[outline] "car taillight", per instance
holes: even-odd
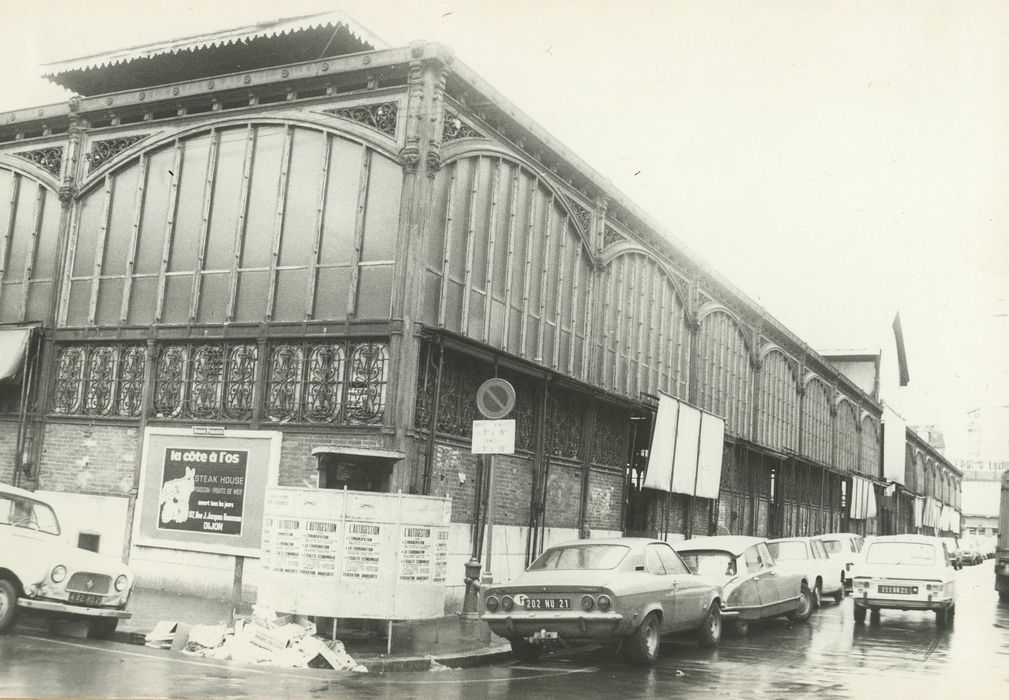
[[[581,606],[583,610],[587,612],[592,610],[595,606],[595,602],[591,595],[584,595],[581,599]]]
[[[507,612],[512,610],[514,606],[514,600],[509,596],[504,596],[501,601],[501,605],[503,609]]]
[[[609,596],[605,595],[600,595],[596,602],[599,610],[605,612],[611,608],[612,602]]]
[[[494,612],[498,609],[499,605],[499,600],[494,596],[488,596],[485,602],[485,606],[488,611]]]
[[[937,593],[943,590],[943,583],[928,583],[926,587],[928,592],[933,593]]]
[[[870,586],[870,581],[867,579],[861,578],[857,578],[853,580],[853,589],[864,590],[868,590]]]

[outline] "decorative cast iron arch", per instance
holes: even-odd
[[[7,170],[34,181],[54,193],[58,193],[61,181],[43,168],[28,160],[20,158],[10,152],[0,154],[0,168]]]

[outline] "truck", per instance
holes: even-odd
[[[1002,473],[997,542],[995,556],[995,589],[998,593],[1000,602],[1009,602],[1009,470]]]

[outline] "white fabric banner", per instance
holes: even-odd
[[[877,510],[874,485],[872,481],[861,477],[852,476],[852,493],[850,515],[851,519],[861,520],[875,518],[877,514]]]
[[[916,496],[914,500],[914,526],[917,528],[923,527],[925,523],[924,524],[925,497],[920,496]]]
[[[702,411],[691,406],[681,403],[679,410],[678,428],[673,463],[672,483],[670,491],[688,495],[695,494],[695,479],[698,469],[699,445]]]
[[[723,419],[710,414],[704,413],[701,418],[700,435],[700,452],[697,472],[696,495],[704,498],[715,499],[719,497],[723,455],[725,424]]]
[[[4,380],[16,375],[20,370],[23,359],[28,346],[31,330],[27,328],[0,329],[0,380]]]
[[[672,478],[673,456],[676,442],[677,428],[677,419],[680,403],[672,397],[660,393],[658,411],[657,409],[645,477],[641,487],[669,492]]]
[[[885,480],[905,484],[906,446],[906,422],[894,411],[884,404],[883,409],[883,472]]]

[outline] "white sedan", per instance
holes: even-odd
[[[934,611],[937,627],[943,628],[952,622],[955,615],[957,594],[955,572],[952,559],[943,542],[937,537],[905,534],[879,537],[867,545],[862,559],[853,570],[853,588],[854,618],[856,623],[864,623],[867,612],[871,612],[873,624],[879,623],[881,609]]]
[[[769,540],[767,545],[776,563],[780,568],[804,575],[808,581],[813,582],[813,591],[817,608],[822,602],[823,597],[829,596],[839,603],[845,595],[840,571],[830,559],[820,541],[812,537],[795,537]]]

